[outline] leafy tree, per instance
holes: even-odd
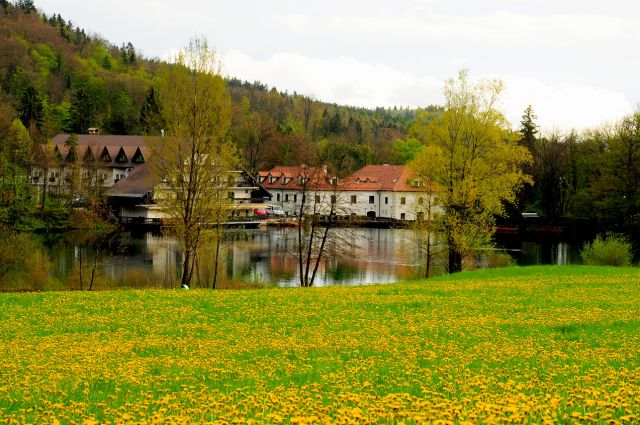
[[[162,193],[157,194],[157,200],[165,213],[175,225],[175,232],[181,244],[183,254],[182,287],[190,287],[198,262],[198,256],[202,249],[206,238],[210,235],[214,246],[214,276],[210,286],[215,287],[217,282],[218,259],[222,234],[222,226],[228,215],[228,189],[232,182],[229,177],[229,171],[234,169],[237,164],[236,151],[229,138],[230,118],[230,100],[225,87],[225,83],[220,75],[216,56],[209,48],[206,40],[195,38],[177,57],[175,63],[167,67],[159,94],[160,102],[167,128],[164,139],[153,143],[152,165],[157,176],[163,180]],[[213,233],[204,232],[204,225],[213,225]]]
[[[392,153],[391,157],[394,164],[405,164],[409,162],[414,159],[417,153],[421,150],[423,146],[417,139],[411,137],[404,140],[399,139],[395,141],[392,146]]]
[[[530,178],[521,171],[521,166],[531,160],[526,149],[517,145],[517,137],[510,131],[508,122],[495,106],[503,87],[502,82],[497,80],[483,80],[477,83],[471,82],[466,71],[461,71],[457,79],[451,79],[446,82],[444,92],[446,101],[444,112],[433,118],[425,128],[424,147],[411,164],[415,171],[431,181],[438,187],[443,213],[442,228],[448,243],[448,271],[452,273],[462,270],[462,260],[466,256],[475,254],[476,250],[490,242],[494,215],[504,213],[503,202],[514,202],[517,189]]]
[[[555,220],[564,215],[567,195],[567,185],[566,174],[568,162],[566,146],[562,137],[559,134],[555,133],[545,137],[541,138],[537,141],[534,152],[533,177],[536,183],[536,196],[538,200],[542,214],[550,220]]]

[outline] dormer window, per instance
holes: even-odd
[[[105,147],[102,152],[100,157],[100,161],[105,162],[111,162],[112,160],[111,156],[109,153],[108,149]]]
[[[142,153],[138,147],[132,159],[132,163],[139,164],[141,164],[145,162],[144,155],[143,157]]]
[[[76,160],[77,156],[75,147],[71,147],[70,146],[69,151],[66,157],[66,161],[71,162],[77,161]]]
[[[60,161],[62,160],[62,156],[60,151],[57,145],[56,145],[54,149],[54,155],[57,160]]]
[[[300,180],[300,185],[303,186],[307,184],[308,180],[308,178],[306,177],[301,177]]]
[[[117,156],[116,157],[115,162],[120,164],[129,162],[128,158],[125,153],[123,148],[120,148],[120,149]]]
[[[88,147],[83,158],[84,161],[87,162],[93,162],[95,159],[95,157],[92,151],[91,147]]]

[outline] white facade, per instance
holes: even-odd
[[[433,205],[434,197],[422,189],[422,183],[414,177],[402,166],[377,165],[364,167],[348,178],[336,182],[325,173],[322,178],[327,182],[316,184],[322,189],[315,191],[311,189],[307,190],[307,196],[312,197],[307,202],[307,212],[314,207],[314,203],[320,204],[318,210],[319,214],[328,214],[331,197],[335,197],[336,204],[334,210],[336,215],[346,217],[385,218],[404,221],[413,221],[422,217],[426,217],[429,204]],[[298,215],[302,199],[302,190],[297,182],[308,169],[304,167],[276,167],[269,171],[260,173],[259,178],[261,183],[271,195],[271,203],[279,205],[290,215]],[[335,192],[332,186],[336,187]]]
[[[429,201],[433,202],[433,198],[425,192],[364,191],[344,190],[339,189],[335,192],[336,200],[335,213],[339,216],[374,217],[389,218],[397,220],[415,221],[419,215],[425,216],[425,211]],[[302,199],[302,192],[294,189],[268,189],[272,197],[270,203],[281,205],[288,215],[298,215]],[[313,207],[313,202],[320,203],[319,214],[328,214],[330,200],[334,195],[334,191],[309,191],[307,196],[311,197],[307,202],[307,210]]]

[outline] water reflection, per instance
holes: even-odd
[[[394,282],[422,276],[425,260],[420,252],[416,250],[411,231],[404,229],[335,229],[339,232],[349,232],[348,238],[356,243],[346,250],[346,255],[334,256],[330,251],[319,267],[315,285],[346,285]],[[225,280],[248,282],[253,285],[298,286],[298,265],[294,254],[296,229],[270,229],[231,230],[224,244],[220,269]],[[175,287],[181,270],[181,256],[178,242],[173,236],[145,233],[141,234],[124,234],[117,245],[100,259],[102,279],[113,287]],[[567,242],[535,242],[515,240],[498,241],[498,247],[511,255],[520,265],[539,264],[568,264],[580,262],[577,250]],[[79,266],[84,261],[85,265],[93,259],[91,249],[73,242],[73,238],[66,238],[50,246],[49,252],[52,260],[54,274],[62,281],[70,281],[69,287],[74,287]]]

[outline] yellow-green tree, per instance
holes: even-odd
[[[410,165],[416,173],[429,179],[438,187],[438,203],[442,210],[442,216],[438,220],[440,228],[444,233],[448,247],[448,272],[461,271],[463,258],[475,254],[477,250],[490,244],[495,216],[504,213],[504,203],[514,201],[518,189],[531,178],[522,172],[522,165],[531,161],[529,150],[517,144],[519,136],[511,131],[505,116],[496,108],[504,84],[498,80],[482,80],[476,83],[470,80],[467,71],[461,71],[457,79],[451,79],[446,82],[444,92],[446,100],[444,112],[434,117],[419,133],[423,135],[424,146]]]
[[[182,287],[189,287],[196,272],[199,253],[203,252],[203,244],[212,239],[215,244],[214,251],[218,256],[223,223],[228,219],[229,188],[233,183],[228,174],[236,167],[236,151],[229,136],[230,122],[230,99],[220,72],[220,65],[215,54],[204,39],[197,38],[190,41],[186,48],[178,54],[173,63],[167,66],[158,95],[166,127],[163,139],[152,142],[153,152],[151,162],[156,175],[163,183],[156,189],[156,199],[169,221],[173,224],[183,252]],[[206,284],[215,287],[217,276],[214,272],[214,281]],[[214,263],[217,272],[218,258],[213,258]],[[212,233],[204,230],[208,228],[213,228]]]

